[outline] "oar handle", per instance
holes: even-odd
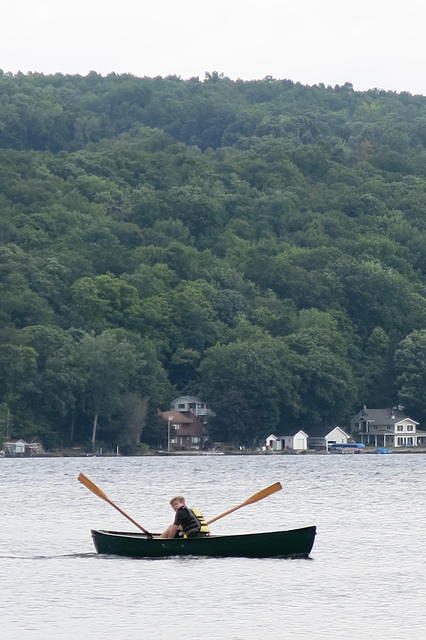
[[[231,513],[244,506],[245,506],[246,502],[242,504],[232,508],[213,518],[207,521],[206,524],[209,525],[214,522]]]
[[[237,510],[247,505],[261,500],[275,492],[281,490],[282,486],[280,482],[277,482],[258,492],[247,499],[242,503],[228,510],[209,520],[206,524],[208,525]]]
[[[132,518],[113,502],[109,499],[106,499],[106,501],[125,517],[150,538],[153,538],[153,534],[148,531],[143,527],[139,524]]]

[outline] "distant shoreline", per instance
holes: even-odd
[[[362,450],[339,452],[332,452],[308,450],[299,452],[293,451],[238,451],[216,452],[215,453],[194,451],[154,451],[131,455],[125,455],[110,453],[95,454],[85,453],[48,452],[32,455],[8,455],[0,457],[0,459],[34,459],[57,458],[78,458],[97,457],[101,458],[154,457],[208,457],[231,456],[322,456],[339,457],[349,455],[376,455],[380,456],[389,454],[378,453],[374,450]],[[408,449],[394,449],[389,452],[398,455],[409,454],[426,454],[426,448],[410,448]]]

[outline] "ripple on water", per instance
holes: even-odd
[[[423,640],[426,620],[422,603],[426,594],[422,557],[425,504],[425,456],[386,456],[299,456],[207,457],[201,462],[192,458],[104,458],[0,460],[0,495],[2,507],[2,526],[0,530],[0,579],[2,586],[2,636],[9,640],[76,640],[135,640],[147,635],[159,640],[218,638],[225,640],[279,640],[284,637],[294,640],[362,640],[373,637],[389,640]],[[113,509],[85,489],[76,479],[80,470],[96,482],[117,504],[149,530],[161,530],[173,517],[167,500],[176,493],[187,495],[189,503],[202,508],[207,517],[213,517],[279,479],[284,489],[213,524],[215,533],[232,533],[289,528],[316,524],[319,530],[310,561],[300,560],[225,558],[174,558],[158,561],[100,556],[94,553],[90,533],[92,527],[127,531],[132,526]]]

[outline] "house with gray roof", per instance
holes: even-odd
[[[191,413],[204,423],[213,413],[206,404],[199,397],[186,395],[187,396],[180,396],[172,401],[170,407],[171,411],[177,411],[181,413]]]
[[[351,429],[352,433],[357,440],[367,446],[382,447],[409,447],[426,446],[426,432],[418,429],[419,423],[407,416],[401,406],[382,409],[371,409],[364,405],[362,409],[351,419]]]

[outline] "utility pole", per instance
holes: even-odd
[[[171,415],[168,417],[167,438],[167,451],[170,452],[170,433],[171,423],[174,418],[175,417]]]

